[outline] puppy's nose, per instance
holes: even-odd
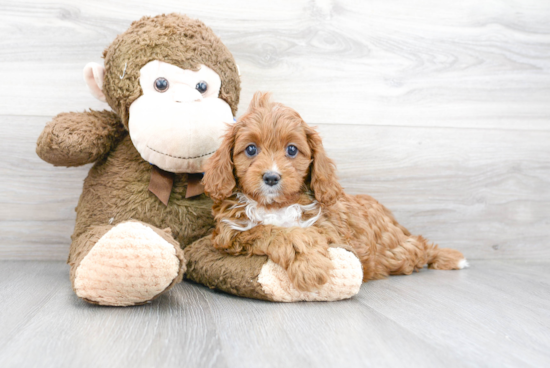
[[[281,178],[281,177],[278,173],[272,172],[266,172],[265,174],[264,172],[263,179],[264,183],[270,186],[273,186],[278,184]]]

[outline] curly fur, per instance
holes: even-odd
[[[281,104],[272,102],[268,93],[256,93],[247,112],[228,130],[221,148],[208,162],[204,179],[205,189],[214,200],[214,212],[216,228],[213,234],[214,246],[232,255],[266,255],[274,262],[286,269],[296,289],[308,291],[317,289],[328,281],[333,267],[328,257],[328,249],[333,246],[344,246],[352,249],[361,261],[363,269],[363,282],[395,274],[409,274],[426,266],[436,269],[459,269],[464,263],[464,256],[456,250],[439,248],[421,236],[413,235],[396,221],[390,211],[368,195],[352,196],[344,193],[336,177],[336,169],[332,160],[326,156],[320,135],[302,120],[297,112]],[[307,226],[277,226],[251,216],[250,204],[243,205],[243,194],[266,212],[285,210],[297,204],[304,209],[301,220],[315,219]],[[262,185],[262,174],[274,168],[280,173],[281,179],[277,193],[266,195]],[[300,153],[294,158],[287,157],[285,149],[290,144],[296,145]],[[243,150],[252,143],[257,146],[259,153],[251,159]],[[321,212],[320,217],[312,203],[320,203]],[[252,224],[253,226],[240,227],[233,224]]]
[[[37,142],[37,153],[43,160],[56,166],[78,166],[94,162],[98,160],[116,146],[120,140],[125,134],[125,130],[119,118],[115,113],[108,111],[91,111],[84,113],[62,113],[54,117],[53,121],[46,125]]]
[[[236,64],[232,55],[228,49],[209,27],[200,21],[181,14],[173,13],[149,17],[144,17],[132,23],[128,30],[118,36],[103,53],[105,68],[105,78],[103,89],[107,101],[113,110],[117,111],[124,125],[128,126],[129,112],[129,106],[143,93],[139,84],[140,69],[150,61],[159,60],[179,67],[183,69],[198,70],[199,64],[203,64],[214,70],[220,77],[223,82],[221,88],[219,97],[228,103],[234,116],[236,114],[240,92],[240,80]]]

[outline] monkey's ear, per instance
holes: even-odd
[[[106,102],[105,96],[102,90],[104,80],[105,70],[104,66],[93,62],[90,62],[84,67],[83,74],[84,79],[93,96],[102,102]]]

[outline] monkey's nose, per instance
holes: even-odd
[[[180,88],[175,91],[174,90],[173,97],[175,102],[191,102],[198,101],[202,100],[202,95],[197,90],[189,88]]]
[[[265,174],[264,172],[263,179],[264,183],[270,186],[274,186],[278,184],[281,178],[281,177],[278,173],[272,172],[266,172]]]

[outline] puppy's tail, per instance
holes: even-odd
[[[427,260],[428,268],[432,269],[443,270],[456,270],[460,269],[467,268],[469,265],[462,253],[456,250],[448,248],[440,248],[435,244],[430,243],[422,238],[425,244],[427,255]]]

